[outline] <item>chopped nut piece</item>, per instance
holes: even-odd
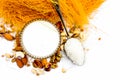
[[[7,52],[4,56],[7,58],[12,58],[12,55],[8,53]]]
[[[4,33],[3,36],[5,39],[10,41],[14,40],[14,37],[9,33]]]
[[[59,66],[55,63],[54,62],[51,66],[51,68],[53,68],[54,69],[58,67]]]
[[[66,37],[67,36],[65,32],[62,32],[61,35],[61,37]]]
[[[70,28],[70,33],[73,33],[75,31],[75,27],[71,27],[73,28]]]
[[[23,52],[19,51],[20,52],[16,52],[15,55],[16,58],[20,56],[22,58],[26,57],[25,56],[25,54]]]
[[[80,34],[78,33],[74,33],[72,36],[72,38],[76,38],[80,36]]]
[[[45,66],[44,70],[46,71],[50,71],[51,69],[51,64],[49,63],[48,62]]]
[[[33,69],[30,71],[34,74],[36,74],[38,72],[34,69]]]
[[[39,68],[36,69],[38,74],[40,75],[44,74],[44,71]]]
[[[60,62],[61,59],[62,58],[57,56],[56,59],[57,62]]]
[[[43,66],[40,60],[39,59],[35,59],[33,62],[33,67],[38,68],[43,68]]]
[[[48,63],[47,60],[48,59],[42,59],[41,62],[43,66],[43,67]]]
[[[4,57],[6,55],[1,55],[1,57]]]
[[[64,68],[62,68],[62,73],[66,73],[67,70]]]
[[[13,63],[17,60],[14,58],[10,61]]]
[[[61,44],[64,44],[66,42],[67,38],[66,37],[62,37],[61,40]]]
[[[5,32],[5,28],[2,24],[0,27],[0,34],[4,34]]]
[[[64,47],[63,43],[60,47],[61,51],[65,50],[64,49]]]
[[[53,63],[55,62],[55,55],[51,56],[50,62]]]
[[[22,51],[23,50],[21,46],[17,46],[12,50],[17,51]]]
[[[101,40],[101,37],[99,37],[98,40]]]
[[[21,59],[24,65],[26,65],[28,63],[28,59],[26,55],[25,54],[24,58]]]
[[[29,67],[30,67],[30,63],[27,63],[26,66]]]
[[[34,68],[30,71],[37,76],[44,74],[44,71],[38,68]]]

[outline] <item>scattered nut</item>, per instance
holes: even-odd
[[[24,65],[26,65],[28,63],[28,59],[26,55],[25,54],[24,58],[21,59]]]
[[[99,37],[98,40],[101,40],[101,37]]]
[[[44,71],[39,68],[36,69],[38,74],[40,75],[44,74]]]
[[[10,61],[13,63],[17,60],[14,58]]]
[[[32,73],[38,76],[44,74],[44,71],[38,68],[33,68],[31,71]]]
[[[61,59],[62,58],[57,56],[56,59],[57,62],[60,62]]]
[[[70,29],[70,33],[73,33],[75,31],[75,27],[73,27]]]
[[[30,67],[30,63],[27,63],[26,66],[29,67]]]
[[[5,57],[5,55],[1,55],[1,57]]]
[[[16,52],[15,55],[16,58],[20,56],[22,58],[26,57],[24,56],[26,55],[22,52]]]
[[[31,71],[34,75],[35,74],[37,73],[36,69],[33,68]]]
[[[48,62],[45,66],[44,70],[46,71],[50,71],[51,69],[51,64],[49,63]]]
[[[11,54],[7,53],[4,55],[6,58],[12,58],[13,56]]]
[[[44,67],[48,62],[46,61],[48,60],[44,58],[44,59],[41,60],[41,62],[43,66]]]
[[[5,28],[2,24],[0,27],[0,34],[4,34],[5,32]]]
[[[66,73],[67,70],[64,68],[62,68],[62,73]]]
[[[53,68],[54,69],[58,67],[59,66],[55,63],[54,62],[51,66],[51,68]]]
[[[33,62],[33,67],[38,68],[43,68],[43,66],[40,60],[39,59],[35,59]]]
[[[14,37],[9,33],[4,33],[3,36],[5,39],[10,41],[14,40]]]
[[[18,67],[21,68],[24,66],[24,65],[21,59],[17,58],[15,60]]]
[[[74,33],[72,36],[72,38],[76,38],[79,37],[80,34],[78,33]]]
[[[61,35],[61,37],[66,37],[67,36],[65,32],[62,32]]]
[[[21,46],[17,46],[12,50],[17,51],[22,51],[23,50]]]

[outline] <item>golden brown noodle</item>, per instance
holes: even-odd
[[[5,22],[13,24],[16,27],[12,27],[13,30],[17,32],[21,30],[28,21],[38,18],[41,18],[46,19],[54,23],[55,23],[60,20],[50,0],[0,0],[0,17],[4,18]],[[67,25],[67,27],[73,27],[75,26],[80,28],[83,29],[85,28],[83,26],[88,23],[88,16],[95,10],[99,7],[101,3],[103,3],[104,0],[58,0],[60,1],[60,5],[62,12],[63,15]]]

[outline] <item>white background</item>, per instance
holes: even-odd
[[[92,49],[86,53],[86,61],[84,65],[79,67],[74,65],[68,60],[63,58],[58,69],[52,70],[51,72],[47,73],[44,74],[46,75],[42,75],[38,77],[32,74],[29,68],[18,69],[15,65],[11,65],[11,63],[7,62],[2,58],[0,58],[0,79],[7,80],[120,80],[120,1],[118,0],[107,0],[100,8],[93,20],[90,22],[96,26],[97,26],[98,33],[102,33],[100,35],[96,34],[93,35],[101,36],[103,40],[96,42],[93,41],[95,40],[87,41],[90,42],[88,47]],[[9,42],[5,41],[5,40],[0,38],[0,55],[3,53],[8,52],[12,49],[10,49],[13,45]],[[63,67],[67,69],[67,71],[64,75],[61,71],[62,66]],[[92,39],[96,39],[96,36],[95,38]]]

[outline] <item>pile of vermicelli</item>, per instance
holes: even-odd
[[[28,21],[38,18],[40,18],[48,20],[54,23],[55,23],[60,20],[50,0],[0,0],[0,5],[1,3],[0,10],[0,17],[4,18],[4,21],[8,23],[12,24],[16,27],[12,27],[13,30],[17,32],[21,30]],[[79,29],[84,29],[84,25],[90,22],[88,20],[89,15],[101,5],[104,1],[105,0],[59,0],[60,4],[61,10],[64,16],[64,18],[66,22],[67,27],[69,27],[71,28],[75,26],[81,28]]]

